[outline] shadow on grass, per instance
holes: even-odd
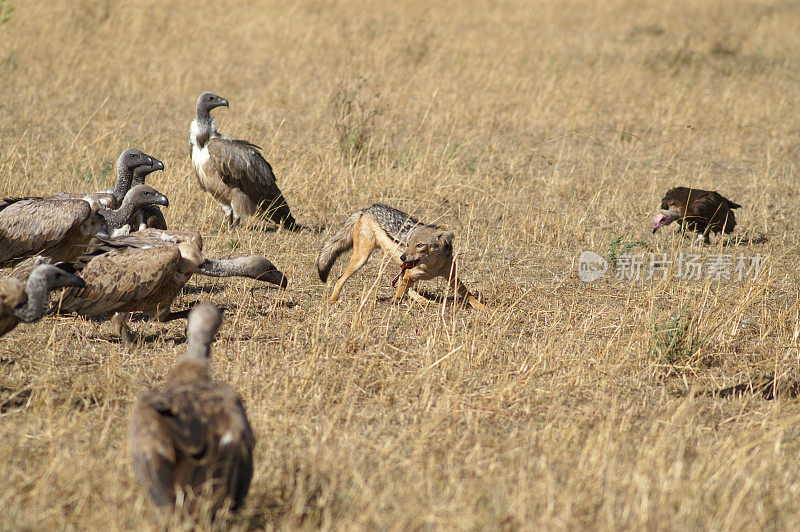
[[[740,398],[751,395],[756,395],[768,400],[773,400],[779,398],[795,398],[800,397],[800,381],[792,378],[780,379],[776,379],[774,374],[765,374],[746,382],[720,389],[703,391],[703,395],[721,398]]]

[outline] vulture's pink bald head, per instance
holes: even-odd
[[[659,212],[655,217],[653,225],[652,232],[654,233],[661,227],[669,224],[673,222],[674,218],[671,217],[663,212]]]

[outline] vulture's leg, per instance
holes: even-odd
[[[234,227],[239,225],[242,217],[249,217],[253,215],[255,211],[255,207],[249,197],[239,188],[233,188],[230,192],[230,199],[234,222]]]
[[[231,206],[220,203],[220,206],[224,214],[227,223],[228,229],[233,228],[234,221],[234,217],[233,210]]]
[[[124,312],[116,312],[111,319],[112,324],[120,336],[124,344],[129,345],[135,344],[135,340],[128,323],[127,323],[130,317],[130,313]]]

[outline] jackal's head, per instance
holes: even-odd
[[[449,269],[453,256],[453,247],[454,233],[443,229],[432,227],[418,227],[412,233],[407,243],[405,251],[400,257],[403,271],[417,267],[422,268],[436,274],[445,268]]]

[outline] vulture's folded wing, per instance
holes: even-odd
[[[125,247],[106,252],[94,257],[82,268],[81,275],[87,284],[84,288],[70,289],[64,293],[60,306],[61,312],[75,312],[85,315],[97,315],[121,311],[148,311],[156,306],[155,301],[160,301],[164,297],[165,285],[170,284],[175,274],[179,271],[182,259],[179,248],[172,246],[142,248]]]
[[[208,141],[207,146],[210,159],[214,164],[223,182],[228,186],[240,189],[256,203],[265,203],[266,208],[276,208],[285,202],[276,182],[272,168],[262,155],[257,146],[246,141],[226,139],[215,137]]]
[[[10,202],[0,212],[0,267],[10,266],[28,257],[45,252],[61,243],[73,229],[77,229],[91,214],[91,207],[86,201],[75,199],[43,199],[30,198]]]

